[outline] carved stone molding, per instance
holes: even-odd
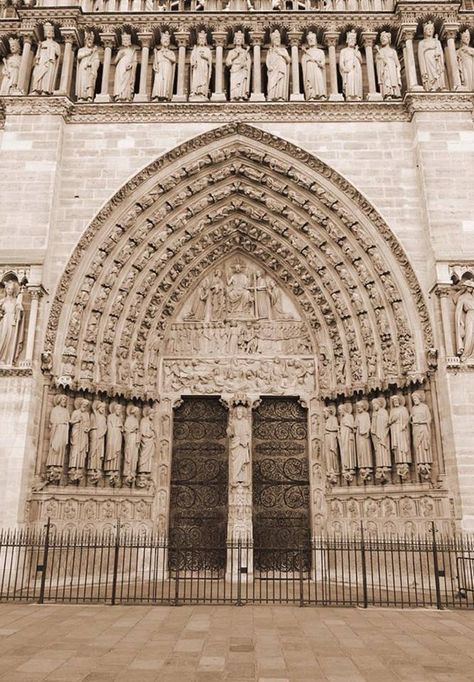
[[[404,102],[410,117],[417,112],[472,112],[474,108],[474,95],[467,93],[427,93],[409,93],[405,95]]]

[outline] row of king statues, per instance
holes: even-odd
[[[396,475],[400,481],[407,481],[415,464],[420,480],[431,480],[433,459],[432,442],[432,416],[422,391],[414,391],[411,395],[411,410],[406,407],[404,395],[391,395],[389,410],[385,398],[380,396],[372,399],[369,413],[369,401],[364,399],[356,402],[354,415],[352,403],[344,403],[337,406],[330,404],[324,410],[324,448],[327,476],[330,484],[337,484],[341,477],[347,484],[356,481],[357,472],[362,483],[371,483],[374,478],[381,483],[390,482],[394,465]]]
[[[31,94],[51,96],[55,91],[61,55],[61,46],[55,39],[55,30],[52,24],[44,23],[44,39],[40,43],[36,52],[31,80]],[[291,57],[279,30],[273,30],[265,60],[267,80],[266,101],[287,101],[289,96]],[[418,61],[423,88],[427,91],[446,91],[444,50],[431,21],[424,24],[424,35],[418,46]],[[316,33],[309,31],[301,48],[301,62],[304,96],[307,101],[327,99],[325,51],[318,44]],[[139,45],[133,44],[131,34],[124,31],[121,35],[121,42],[113,61],[115,68],[113,88],[113,99],[118,102],[132,101],[135,93],[135,82],[140,50]],[[229,93],[231,101],[247,101],[250,97],[252,57],[243,32],[235,31],[234,44],[227,54],[225,64],[229,71]],[[391,45],[391,32],[382,31],[375,49],[375,63],[380,94],[384,99],[399,99],[402,93],[401,68],[396,49]],[[170,32],[161,32],[160,44],[155,47],[152,67],[154,75],[151,97],[153,101],[171,101],[174,95],[175,74],[177,63],[176,51],[172,48]],[[363,99],[363,59],[356,31],[352,30],[346,34],[346,44],[339,52],[339,71],[345,100],[358,101]],[[211,79],[213,68],[213,56],[206,31],[200,31],[190,54],[190,78],[189,101],[207,101],[211,94]],[[90,102],[94,99],[101,58],[101,51],[90,31],[85,37],[85,44],[78,49],[75,92],[78,101]],[[10,53],[3,60],[0,95],[23,94],[20,82],[21,46],[18,38],[9,38]],[[457,62],[461,87],[465,90],[474,90],[474,50],[471,46],[471,33],[466,29],[461,35],[461,44],[457,52]]]
[[[60,484],[66,466],[68,479],[73,484],[87,479],[89,483],[96,484],[105,477],[110,486],[117,486],[122,482],[129,486],[146,487],[150,484],[153,457],[156,446],[156,433],[154,423],[154,409],[147,404],[141,409],[134,404],[128,404],[125,409],[119,402],[107,403],[97,399],[92,402],[79,396],[74,401],[74,408],[71,412],[68,406],[68,397],[64,394],[57,394],[54,398],[49,420],[50,432],[49,447],[46,463],[45,479],[50,483]]]

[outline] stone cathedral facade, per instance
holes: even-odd
[[[356,534],[362,521],[368,533],[424,533],[433,519],[445,533],[474,528],[474,7],[471,1],[305,0],[4,0],[0,1],[0,519],[3,526],[42,525],[49,516],[56,528],[104,530],[117,524],[189,542],[219,545],[237,538],[281,546],[324,532]]]

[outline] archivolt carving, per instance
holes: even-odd
[[[52,305],[44,353],[54,353],[53,374],[57,383],[149,398],[157,394],[156,378],[164,339],[190,289],[195,287],[211,268],[236,253],[257,263],[292,299],[301,317],[310,326],[314,348],[319,350],[319,390],[327,396],[393,384],[403,385],[422,378],[426,371],[424,349],[433,346],[429,318],[418,282],[399,243],[376,211],[346,180],[306,151],[267,133],[243,124],[227,125],[188,141],[142,170],[109,201],[83,236],[66,269]]]

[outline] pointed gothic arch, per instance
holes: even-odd
[[[344,178],[310,153],[275,136],[245,124],[230,124],[196,137],[159,158],[137,174],[102,209],[86,231],[72,255],[59,284],[50,313],[44,351],[52,359],[51,373],[57,385],[147,399],[158,397],[156,379],[160,352],[168,329],[186,297],[212,267],[235,253],[259,263],[292,299],[309,327],[317,361],[318,391],[324,398],[422,381],[427,372],[426,350],[434,346],[429,316],[418,281],[399,242],[374,207]],[[129,366],[128,380],[123,380],[118,374],[118,358]]]

